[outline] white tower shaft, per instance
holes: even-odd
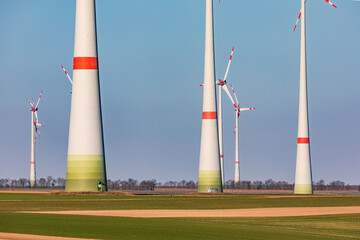
[[[306,58],[306,34],[305,21],[306,23],[305,15],[306,17],[305,11],[306,9],[305,4],[306,0],[301,0],[301,44],[300,67],[300,78],[299,101],[298,130],[297,151],[296,168],[295,185],[294,194],[313,194],[312,185],[312,174],[311,167],[310,150],[309,141],[308,118],[307,88],[307,81]]]
[[[34,111],[31,111],[31,164],[30,181],[30,186],[31,188],[35,187],[36,181],[35,155],[35,146],[36,142],[35,141],[35,127],[36,127],[34,123]]]
[[[66,183],[66,191],[74,192],[85,191],[98,191],[98,183],[101,182],[106,190],[106,177],[103,136],[101,106],[99,80],[96,31],[96,21],[95,0],[76,0],[75,38],[73,72],[73,82],[68,145],[68,159]]]
[[[218,110],[218,122],[219,140],[219,146],[220,158],[221,176],[222,184],[222,188],[224,188],[225,179],[224,172],[224,164],[223,145],[223,135],[222,116],[222,85],[219,85],[218,98],[219,99],[218,102],[219,105]]]
[[[234,182],[237,187],[240,183],[240,177],[239,160],[239,115],[238,117],[239,112],[237,111],[235,111],[236,122],[235,137],[235,180]]]
[[[206,0],[206,16],[205,51],[204,78],[203,97],[203,103],[202,126],[201,139],[198,184],[198,192],[218,191],[222,192],[221,176],[220,165],[218,129],[217,116],[216,93],[215,82],[215,68],[214,55],[213,8],[213,0]]]

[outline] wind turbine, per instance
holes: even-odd
[[[65,74],[69,80],[72,86],[73,82],[71,78],[68,73],[63,66],[62,64],[61,66]],[[70,93],[72,93],[72,90],[69,90]]]
[[[36,164],[35,166],[36,161],[35,152],[36,139],[36,135],[37,133],[40,137],[40,127],[46,127],[40,123],[39,123],[38,119],[38,115],[37,113],[39,104],[42,96],[43,90],[40,93],[40,94],[39,98],[36,104],[36,106],[33,100],[32,102],[27,99],[26,101],[30,104],[31,108],[30,107],[31,115],[31,163],[30,182],[30,186],[31,188],[35,187],[36,181]]]
[[[224,90],[227,94],[236,108],[236,106],[227,87],[226,82],[227,77],[228,73],[231,63],[234,51],[234,45],[233,47],[230,56],[226,71],[223,80],[219,79],[216,83],[219,87],[218,96],[218,107],[219,105],[218,114],[218,121],[219,141],[220,161],[221,171],[222,187],[224,188],[225,181],[224,172],[224,165],[223,144],[223,136],[222,115],[222,90]]]
[[[241,108],[239,104],[238,99],[234,90],[233,86],[230,84],[231,87],[236,101],[236,106],[234,103],[235,109],[235,132],[234,130],[235,136],[235,176],[234,181],[235,185],[239,186],[240,182],[240,178],[239,159],[239,122],[240,112],[245,111],[251,110],[255,110],[255,108]]]
[[[76,0],[75,37],[73,67],[73,81],[69,130],[68,153],[67,166],[66,185],[65,190],[68,192],[94,192],[98,191],[98,185],[101,181],[106,192],[107,186],[103,132],[99,77],[96,24],[96,17],[95,0]]]
[[[307,86],[307,78],[306,55],[306,49],[305,12],[306,8],[305,7],[307,0],[301,0],[301,9],[296,23],[293,31],[295,31],[299,21],[301,18],[301,38],[300,71],[299,103],[298,128],[297,149],[296,168],[295,183],[294,194],[313,194],[312,181],[312,177],[311,162],[309,141],[308,118]],[[336,8],[338,7],[328,0],[323,0]]]
[[[204,73],[203,96],[203,102],[202,125],[200,150],[198,184],[198,192],[222,192],[221,173],[220,163],[219,142],[218,132],[217,113],[216,95],[215,74],[214,49],[213,11],[213,0],[206,0],[206,13],[205,36],[205,52]]]

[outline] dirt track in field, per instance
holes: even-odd
[[[29,213],[53,214],[70,215],[102,216],[124,217],[145,218],[176,218],[199,217],[272,217],[306,216],[324,215],[343,214],[349,214],[360,213],[360,206],[352,206],[348,207],[302,207],[280,208],[265,208],[243,209],[223,209],[201,210],[124,210],[110,210],[88,211],[57,211],[35,212],[26,212]]]
[[[6,233],[1,233],[0,231],[0,240],[92,240],[92,239],[74,238],[60,237],[48,236],[32,235],[24,234]]]

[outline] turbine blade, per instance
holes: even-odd
[[[301,10],[300,12],[297,19],[295,26],[293,30],[293,32],[296,30],[297,26],[302,14]]]
[[[233,46],[229,60],[227,68],[225,74],[223,81],[226,81],[228,73],[231,63],[233,55],[234,50],[234,46]]]
[[[43,90],[41,90],[39,98],[35,107],[36,109],[38,107],[40,100],[42,96]]]
[[[236,94],[232,85],[232,84],[229,85],[231,86],[235,99],[236,99],[236,103],[238,103],[235,105],[239,105],[239,104]]]
[[[243,111],[254,110],[257,108],[240,108],[239,110],[240,112]]]
[[[222,87],[222,88],[226,93],[230,99],[235,108],[237,108],[237,107],[228,89],[226,84],[225,83]]]
[[[333,4],[333,3],[328,0],[323,0],[328,3],[334,7],[337,8],[337,6]]]
[[[34,106],[34,104],[29,101],[27,98],[26,100],[33,108]]]
[[[73,84],[73,82],[71,78],[63,66],[62,64],[61,66],[64,72],[68,78],[71,84]]]
[[[35,123],[38,123],[38,118],[37,111],[34,111],[35,115]]]

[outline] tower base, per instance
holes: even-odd
[[[313,188],[312,184],[295,184],[294,193],[294,194],[303,195],[312,195],[313,193]]]
[[[69,155],[68,160],[67,171],[65,192],[90,192],[107,191],[107,182],[105,170],[105,161],[103,155]]]
[[[201,193],[219,192],[223,192],[221,180],[221,174],[219,170],[212,170],[214,171],[209,170],[207,171],[199,171],[198,186],[198,192]]]

